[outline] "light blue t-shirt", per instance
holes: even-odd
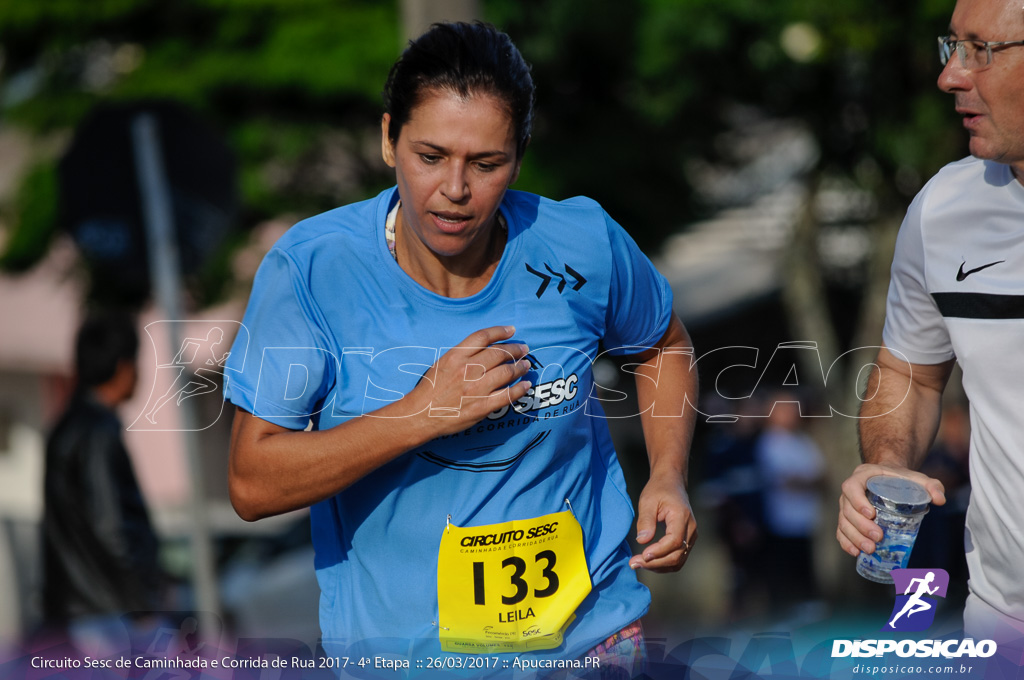
[[[268,421],[292,429],[326,429],[377,409],[409,392],[439,356],[473,332],[489,326],[514,325],[517,340],[530,346],[532,388],[528,397],[462,431],[433,441],[394,460],[311,509],[317,575],[321,590],[320,620],[324,647],[330,657],[389,652],[408,657],[439,654],[437,596],[438,547],[447,521],[463,528],[565,511],[567,499],[583,529],[585,553],[594,588],[577,610],[560,649],[537,653],[572,659],[646,613],[651,598],[628,565],[633,510],[599,402],[593,396],[592,362],[602,351],[629,355],[656,343],[668,327],[673,302],[668,284],[628,236],[594,201],[582,197],[560,202],[510,190],[500,206],[508,225],[507,246],[489,284],[470,298],[450,299],[427,291],[407,275],[389,253],[384,234],[386,216],[399,197],[393,188],[372,199],[315,216],[292,227],[267,255],[258,272],[240,333],[229,360],[224,398]]]

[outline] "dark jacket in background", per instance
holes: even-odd
[[[160,608],[161,572],[157,561],[158,541],[150,521],[122,436],[122,426],[116,414],[86,392],[78,392],[49,438],[46,452],[45,503],[43,526],[44,579],[43,596],[44,615],[48,621],[58,622],[89,615],[152,611]]]

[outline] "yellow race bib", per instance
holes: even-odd
[[[465,653],[492,653],[550,649],[561,645],[563,632],[574,617],[574,612],[592,588],[583,547],[582,529],[570,510],[531,519],[464,528],[448,524],[441,538],[438,563],[438,596],[440,641],[443,651]]]

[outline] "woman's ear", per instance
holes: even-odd
[[[381,120],[382,138],[381,144],[382,150],[382,157],[384,161],[388,166],[393,168],[396,164],[395,159],[395,151],[389,136],[390,114],[384,113]]]
[[[516,182],[519,176],[520,171],[523,158],[525,154],[526,148],[528,147],[531,137],[528,137],[526,142],[523,146],[522,152],[519,153],[516,162],[515,168],[511,178],[508,185],[510,185]]]
[[[521,167],[521,160],[517,160],[515,166],[514,170],[508,183],[508,185],[514,184],[518,179]]]

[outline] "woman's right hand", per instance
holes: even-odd
[[[309,432],[289,429],[264,420],[238,408],[233,426],[229,470],[229,490],[232,504],[243,519],[253,520],[309,506],[341,491],[383,465],[437,437],[470,427],[490,413],[523,397],[532,385],[520,379],[531,367],[524,358],[529,350],[524,344],[507,342],[515,332],[513,327],[493,327],[477,331],[444,354],[405,397],[361,418],[353,418],[331,429]]]
[[[520,380],[531,368],[530,362],[524,358],[530,350],[524,343],[508,342],[516,332],[513,326],[495,326],[476,331],[441,356],[406,397],[414,404],[415,412],[425,417],[430,438],[458,432],[482,420],[487,414],[513,403],[527,394],[532,385],[529,381]]]

